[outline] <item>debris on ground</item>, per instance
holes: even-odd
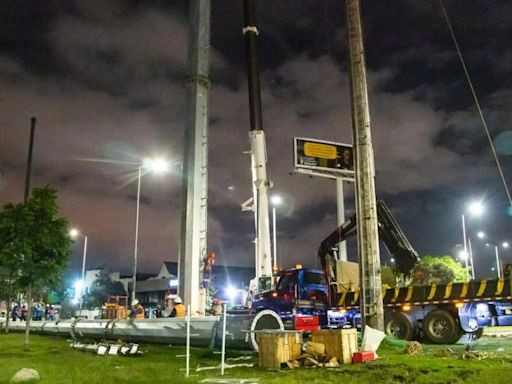
[[[404,352],[410,355],[419,355],[423,354],[423,350],[422,346],[419,342],[415,341],[410,341],[405,345]]]
[[[477,350],[473,349],[471,346],[467,345],[461,357],[463,360],[467,360],[474,359],[481,360],[490,357],[489,353],[485,351]]]
[[[362,343],[361,346],[361,351],[373,351],[376,359],[378,357],[376,352],[382,342],[387,335],[383,332],[372,328],[366,325],[364,330]]]
[[[91,343],[82,343],[74,341],[70,344],[70,348],[86,351],[92,352],[99,355],[106,355],[104,354],[113,355],[139,355],[143,353],[139,349],[139,345],[132,343],[122,343],[120,340],[116,343],[111,342]]]
[[[15,374],[11,379],[10,383],[14,383],[35,382],[40,380],[39,372],[34,369],[28,368],[23,368],[18,371]]]
[[[451,348],[447,347],[443,347],[438,349],[434,352],[434,356],[437,357],[443,358],[452,357],[452,358],[456,356],[454,351]]]
[[[252,360],[253,358],[253,356],[238,356],[240,357],[228,358],[227,357],[226,361],[233,361],[248,360]]]
[[[239,364],[224,364],[224,369],[228,369],[242,367],[254,367],[254,363],[241,363]],[[221,369],[221,364],[214,366],[208,366],[202,367],[198,366],[195,370],[196,372],[200,371],[209,370],[217,370]]]

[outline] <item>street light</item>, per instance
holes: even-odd
[[[276,247],[277,240],[276,219],[276,207],[280,205],[282,203],[282,199],[281,196],[277,195],[273,195],[271,198],[272,209],[273,217],[273,238],[274,268],[272,269],[276,270],[278,269],[277,258],[277,245]]]
[[[145,158],[138,168],[138,182],[137,191],[136,214],[135,234],[134,249],[133,274],[132,275],[133,283],[132,288],[131,301],[135,300],[136,284],[136,280],[138,256],[138,244],[139,222],[140,200],[141,183],[142,175],[142,171],[146,169],[146,173],[152,172],[155,173],[164,173],[168,171],[171,165],[165,159],[157,158]]]
[[[496,265],[497,277],[500,278],[502,277],[502,273],[501,268],[499,254],[498,245],[491,243],[487,243],[484,245],[489,246],[493,246],[495,251]],[[509,243],[505,241],[500,245],[505,249],[509,247]]]
[[[79,299],[79,315],[81,318],[82,314],[83,292],[84,291],[85,283],[84,278],[85,280],[85,267],[86,261],[87,245],[87,241],[88,239],[86,235],[83,235],[84,239],[83,255],[82,266],[82,270],[80,284],[78,285],[77,286],[80,292]],[[80,236],[80,233],[78,229],[74,228],[72,228],[69,233],[71,238],[76,238]]]
[[[466,232],[465,217],[464,212],[461,216],[462,220],[463,240],[464,252],[466,256],[464,259],[465,261],[465,265],[467,272],[468,280],[470,277],[470,273],[468,267],[468,259],[471,264],[471,269],[472,271],[471,276],[474,280],[475,275],[474,274],[474,268],[473,261],[472,252],[468,252],[468,242]],[[483,213],[484,209],[484,204],[480,201],[474,201],[467,206],[467,211],[473,216],[479,216]]]

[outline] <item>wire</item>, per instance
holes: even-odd
[[[488,127],[479,103],[478,98],[474,89],[473,84],[468,71],[456,38],[445,8],[443,2],[443,0],[439,0],[440,4],[452,38],[460,60],[472,94],[482,122],[484,128],[496,163],[508,198],[510,205],[512,205],[512,199],[507,184],[497,153],[495,149],[494,144],[490,135]]]

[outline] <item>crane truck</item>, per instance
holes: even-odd
[[[433,343],[455,343],[463,336],[477,338],[482,335],[483,327],[493,325],[512,325],[511,282],[510,278],[489,279],[439,285],[383,288],[383,303],[385,311],[385,332],[396,337],[410,340],[424,338]],[[320,328],[355,327],[360,325],[359,302],[359,264],[337,260],[336,245],[356,233],[356,216],[354,215],[322,241],[318,253],[322,266],[322,270],[298,267],[278,272],[276,288],[257,295],[251,307],[260,323],[254,322],[256,330],[282,322],[283,328],[309,331]],[[377,206],[379,234],[389,252],[395,260],[397,269],[404,274],[409,274],[418,261],[418,255],[395,220],[384,202],[378,201]]]

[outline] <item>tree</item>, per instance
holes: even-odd
[[[17,284],[26,291],[29,314],[32,304],[32,297],[33,289],[40,289],[46,286],[57,286],[68,263],[72,241],[69,235],[68,221],[57,217],[58,211],[56,191],[51,187],[35,188],[26,203],[16,205],[10,204],[5,205],[0,213],[0,265],[5,267],[12,275],[17,277]],[[29,351],[29,344],[30,316],[28,316],[26,325],[24,349]]]
[[[412,285],[429,285],[433,283],[440,284],[446,284],[452,282],[456,282],[467,281],[467,270],[457,261],[450,256],[423,256],[412,272]]]
[[[101,307],[107,300],[109,296],[126,296],[127,294],[121,282],[117,281],[115,282],[111,280],[108,269],[103,269],[97,278],[92,284],[87,294],[83,298],[83,304],[85,308],[94,308]]]

